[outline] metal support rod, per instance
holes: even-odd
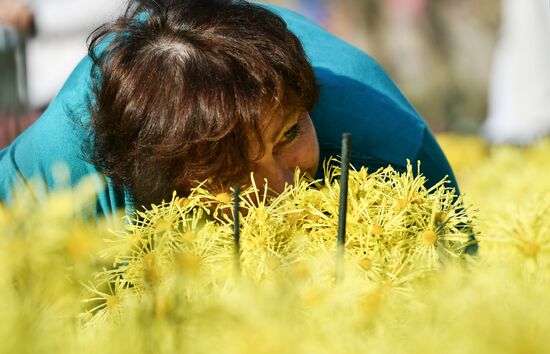
[[[236,274],[240,274],[241,270],[240,263],[240,222],[239,218],[240,206],[240,186],[235,186],[233,189],[233,207],[234,229],[234,269]]]
[[[340,190],[338,224],[337,250],[336,269],[336,281],[341,282],[343,278],[344,258],[345,251],[346,231],[347,202],[348,196],[348,185],[349,167],[351,151],[351,133],[344,133],[342,137],[341,165]]]

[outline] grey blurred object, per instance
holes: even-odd
[[[126,1],[122,0],[27,0],[28,5],[33,9],[36,34],[27,43],[27,66],[29,89],[29,101],[31,108],[36,109],[46,106],[55,96],[74,68],[86,53],[86,40],[89,34],[98,26],[120,15],[124,9]]]
[[[546,0],[502,0],[502,11],[503,19],[499,41],[494,56],[492,74],[489,87],[489,114],[484,126],[484,134],[490,142],[497,143],[528,144],[545,135],[550,134],[550,2]]]
[[[0,9],[5,11],[0,13],[0,27],[0,148],[6,146],[33,121],[55,96],[74,68],[86,54],[86,40],[89,34],[100,25],[121,14],[125,6],[126,0],[24,0],[13,2],[13,0],[0,1]],[[20,13],[14,10],[23,10],[21,19],[15,15]]]
[[[22,118],[28,109],[28,94],[26,70],[26,66],[25,37],[20,31],[11,26],[0,23],[0,148],[6,145],[10,142],[19,134],[22,129]]]

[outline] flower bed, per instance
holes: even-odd
[[[211,195],[200,188],[186,198],[174,196],[171,201],[139,213],[134,220],[117,225],[84,221],[80,212],[93,197],[93,187],[85,180],[76,190],[56,193],[39,206],[30,195],[21,197],[13,207],[0,209],[1,246],[0,251],[0,348],[2,352],[79,353],[127,352],[246,353],[382,353],[478,353],[549,352],[550,342],[545,336],[550,328],[549,272],[550,204],[547,158],[550,146],[546,141],[530,148],[500,147],[489,149],[458,137],[442,137],[443,143],[457,172],[465,197],[459,197],[442,182],[428,191],[423,186],[423,177],[414,177],[412,165],[404,175],[389,169],[377,171],[358,170],[350,173],[346,247],[343,260],[336,257],[336,241],[338,230],[338,169],[332,169],[324,185],[297,178],[296,185],[275,198],[267,197],[265,191],[251,187],[241,192],[240,253],[235,257],[232,199],[230,194]],[[479,254],[471,256],[464,253],[472,247],[472,234],[479,240]],[[471,152],[452,155],[452,148]]]

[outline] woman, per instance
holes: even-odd
[[[209,177],[213,188],[224,187],[243,180],[252,170],[259,180],[267,178],[271,186],[279,190],[289,181],[295,168],[319,177],[319,161],[339,153],[341,134],[347,131],[353,133],[352,163],[356,166],[378,167],[392,165],[398,170],[404,170],[408,159],[413,163],[419,160],[430,185],[448,176],[457,187],[449,165],[426,125],[385,73],[371,58],[298,15],[286,10],[238,1],[149,1],[131,1],[126,16],[97,30],[92,37],[89,54],[75,70],[60,93],[37,123],[0,154],[0,198],[10,200],[9,188],[14,182],[23,183],[33,175],[39,175],[52,190],[56,188],[50,167],[59,160],[71,166],[71,183],[75,183],[85,175],[102,171],[107,177],[107,187],[99,191],[98,212],[107,215],[118,208],[145,205],[168,197],[174,189],[184,194],[199,179]],[[91,140],[84,128],[69,117],[79,117],[82,122],[91,126]]]

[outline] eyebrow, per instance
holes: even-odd
[[[281,132],[286,125],[289,120],[296,114],[299,112],[297,111],[292,111],[284,117],[281,124],[276,130],[273,134],[271,138],[271,142],[274,143],[275,143],[278,137],[281,133]]]

